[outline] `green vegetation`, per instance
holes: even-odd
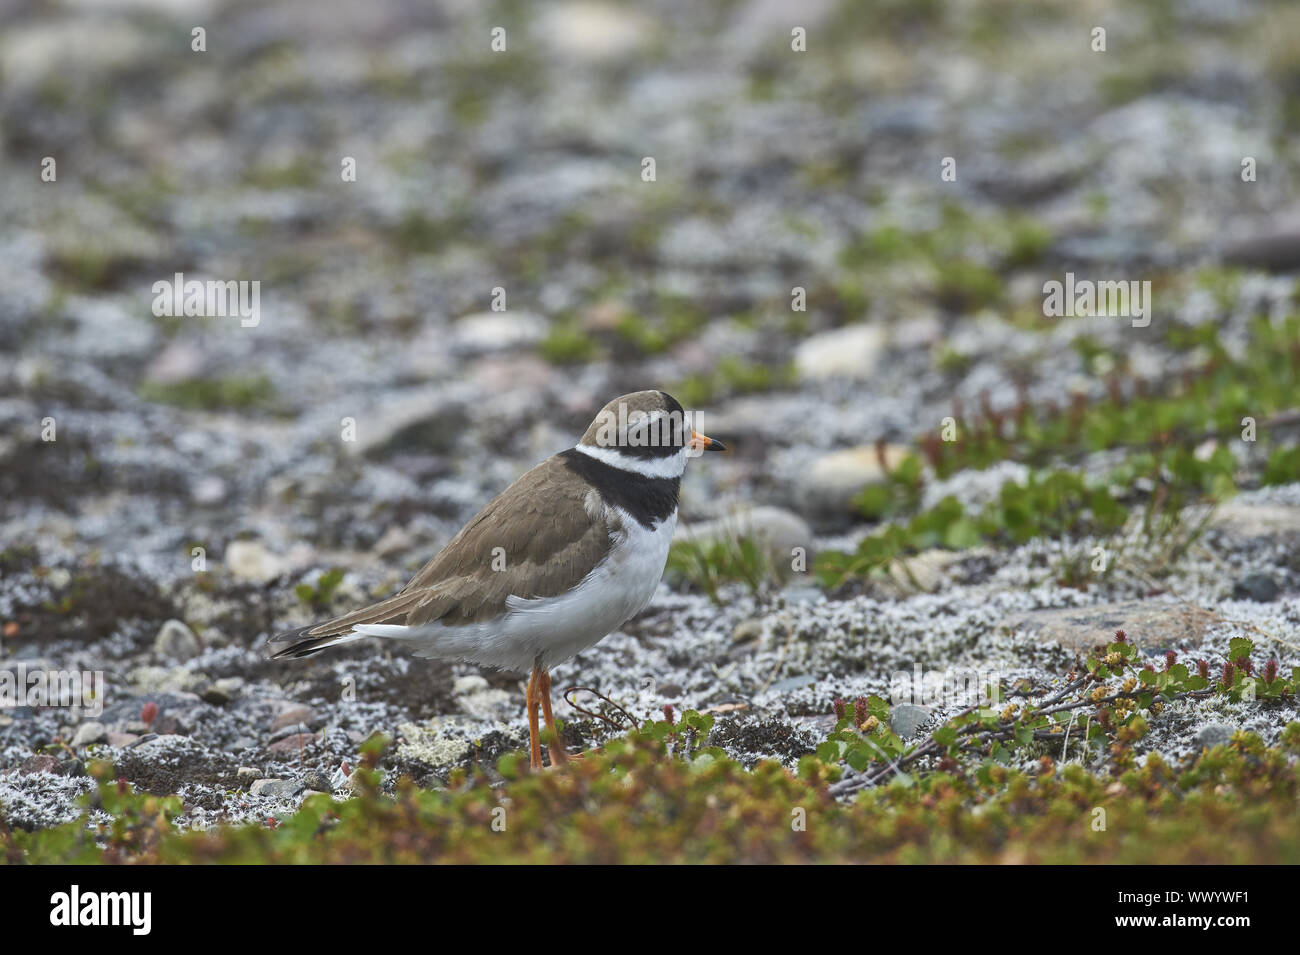
[[[146,400],[193,410],[242,410],[269,407],[274,395],[274,386],[266,374],[254,375],[235,375],[222,378],[196,378],[173,382],[143,382],[138,392]]]
[[[1282,677],[1275,660],[1255,675],[1250,640],[1238,639],[1221,667],[1197,660],[1189,667],[1168,654],[1161,670],[1144,664],[1137,648],[1120,632],[1053,688],[1021,686],[996,691],[915,743],[903,742],[888,728],[889,708],[877,697],[833,703],[839,721],[829,737],[792,772],[770,760],[748,770],[710,743],[714,718],[692,712],[647,721],[560,770],[527,773],[524,753],[510,753],[497,763],[504,785],[494,785],[486,772],[455,772],[445,790],[422,790],[403,777],[385,794],[381,762],[388,740],[380,735],[364,744],[352,799],[311,795],[293,815],[256,825],[179,832],[171,821],[183,810],[179,798],[139,794],[103,762],[90,765],[99,788],[85,801],[108,815],[34,832],[0,829],[0,862],[64,863],[791,862],[826,861],[934,862],[1293,863],[1300,861],[1300,825],[1293,810],[1300,793],[1300,724],[1290,723],[1272,748],[1253,733],[1237,732],[1229,742],[1175,763],[1152,751],[1138,765],[1139,744],[1176,700],[1217,695],[1258,700],[1293,699],[1300,669]]]
[[[778,367],[748,361],[728,354],[719,360],[706,372],[691,375],[669,389],[687,407],[697,407],[708,404],[724,396],[763,392],[791,385],[794,380],[794,370],[792,364]]]
[[[581,364],[592,360],[597,352],[597,346],[593,338],[584,331],[573,318],[558,320],[540,344],[539,349],[542,357],[552,364]]]
[[[329,609],[336,591],[344,578],[344,571],[340,568],[332,568],[321,573],[314,586],[306,583],[298,584],[295,588],[295,593],[301,602],[318,612],[324,612]]]
[[[721,603],[719,591],[725,583],[742,582],[757,596],[769,582],[780,580],[779,570],[772,562],[762,543],[748,535],[733,539],[729,537],[702,543],[692,540],[674,542],[670,550],[666,568],[668,579],[683,578],[696,588],[707,594],[716,605]]]
[[[918,455],[907,458],[884,482],[864,489],[853,502],[858,514],[873,520],[899,518],[862,540],[854,552],[825,551],[818,557],[817,576],[826,587],[886,569],[893,562],[932,546],[958,550],[982,544],[1021,544],[1031,539],[1113,535],[1140,518],[1140,530],[1149,539],[1181,537],[1174,549],[1183,552],[1201,528],[1182,528],[1181,509],[1198,502],[1218,503],[1235,493],[1242,464],[1228,443],[1254,422],[1256,440],[1264,436],[1271,422],[1292,411],[1300,391],[1300,316],[1274,323],[1262,318],[1252,324],[1250,342],[1240,357],[1228,353],[1210,325],[1172,330],[1172,344],[1203,359],[1174,380],[1165,393],[1152,394],[1142,381],[1128,394],[1115,382],[1105,398],[1094,403],[1077,394],[1067,408],[1031,409],[1025,402],[1007,414],[987,407],[970,417],[958,410],[952,423],[956,440],[945,441],[932,432],[918,440]],[[1010,460],[1034,466],[1026,482],[1005,482],[997,500],[971,515],[951,496],[926,511],[916,512],[924,480],[921,457],[940,478]],[[1300,481],[1300,447],[1273,448],[1258,480],[1265,485]],[[1090,482],[1059,463],[1107,449],[1122,449],[1125,454],[1104,479]],[[1075,342],[1084,366],[1113,357],[1086,336]],[[1064,580],[1078,584],[1084,578],[1078,567],[1065,569]]]

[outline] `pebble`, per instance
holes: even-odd
[[[796,347],[794,359],[796,370],[800,379],[807,382],[839,377],[857,380],[868,380],[877,369],[886,341],[886,330],[874,325],[856,324],[809,336]]]
[[[236,540],[230,542],[225,549],[224,562],[227,569],[236,580],[262,584],[270,582],[280,576],[286,569],[286,562],[269,552],[261,543],[251,540]]]
[[[903,703],[892,708],[889,719],[891,730],[902,739],[910,739],[919,735],[919,730],[930,718],[929,712],[924,708],[915,704]]]
[[[297,752],[322,738],[320,734],[303,734],[296,733],[268,744],[267,751],[273,753],[288,753]]]
[[[1116,630],[1124,630],[1129,640],[1147,649],[1201,644],[1214,617],[1207,611],[1166,600],[1144,600],[1084,607],[1033,610],[1009,616],[1000,626],[1036,635],[1041,642],[1055,642],[1066,648],[1086,652],[1096,645],[1111,642]]]
[[[833,452],[814,459],[804,473],[796,490],[802,513],[815,522],[842,524],[853,515],[852,501],[866,486],[885,482],[888,472],[896,468],[910,452],[909,447],[886,445],[879,451],[875,445],[862,445]]]
[[[1256,602],[1267,603],[1274,601],[1279,597],[1280,589],[1276,581],[1271,575],[1261,572],[1256,572],[1245,575],[1234,583],[1233,595],[1234,599],[1248,599]]]
[[[253,795],[272,797],[290,797],[296,795],[305,788],[303,782],[299,780],[291,780],[268,778],[263,778],[253,781],[248,791]]]
[[[54,757],[47,754],[38,754],[27,758],[19,765],[19,774],[28,775],[42,772],[56,774],[59,770],[59,761]]]
[[[480,692],[487,689],[489,685],[486,679],[478,675],[469,675],[456,679],[452,688],[452,696],[458,696]]]
[[[296,727],[301,726],[310,727],[316,717],[314,709],[310,706],[302,704],[290,706],[280,712],[273,720],[269,728],[271,734],[286,727]]]
[[[199,656],[202,651],[201,643],[193,630],[182,621],[170,618],[162,626],[155,637],[154,646],[155,652],[166,659],[178,661],[185,661]]]
[[[315,770],[311,770],[304,774],[302,778],[302,782],[307,789],[319,792],[330,792],[333,788],[328,778],[322,773]]]
[[[1219,745],[1225,745],[1230,742],[1232,736],[1236,731],[1236,727],[1228,724],[1215,723],[1206,725],[1196,734],[1194,741],[1197,747],[1204,748],[1212,748]]]
[[[81,724],[71,742],[71,746],[76,749],[95,743],[103,742],[106,737],[106,728],[103,723],[96,721],[87,721]]]

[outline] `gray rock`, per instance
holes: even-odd
[[[301,780],[287,780],[265,778],[256,780],[252,783],[249,790],[252,795],[272,797],[292,797],[302,791],[305,787]]]
[[[208,687],[200,694],[200,698],[205,702],[214,705],[221,706],[229,703],[232,698],[230,694],[217,686],[213,685]]]
[[[920,729],[930,718],[929,712],[922,707],[914,704],[900,704],[892,708],[889,720],[891,728],[896,735],[903,739],[909,739],[918,735]]]
[[[1270,603],[1278,598],[1280,590],[1278,584],[1271,575],[1261,572],[1253,572],[1242,577],[1234,584],[1233,595],[1234,599],[1247,599],[1262,603]]]
[[[468,353],[482,353],[499,350],[530,347],[546,336],[547,323],[538,316],[529,312],[508,311],[504,312],[484,312],[466,316],[452,325],[451,342],[456,349]]]
[[[845,378],[857,380],[868,380],[876,370],[886,342],[886,331],[877,325],[856,324],[813,335],[803,340],[795,351],[794,361],[799,378],[804,381],[817,381],[832,378]]]
[[[200,693],[200,698],[205,702],[215,705],[225,705],[234,700],[239,694],[244,684],[243,679],[238,677],[219,679]]]
[[[1300,268],[1300,222],[1277,222],[1266,232],[1233,241],[1223,249],[1222,258],[1228,264],[1280,272],[1293,271]]]
[[[171,618],[163,624],[155,638],[153,650],[161,656],[170,660],[183,661],[195,658],[201,653],[202,647],[198,638],[184,622]]]
[[[27,758],[19,765],[19,774],[28,775],[42,772],[54,774],[59,773],[59,762],[55,757],[47,754],[38,754]]]
[[[802,511],[809,519],[821,524],[831,523],[840,524],[852,515],[852,502],[855,496],[869,485],[885,482],[888,473],[898,466],[910,451],[907,447],[887,445],[880,449],[873,445],[863,445],[826,454],[814,460],[801,477],[796,496]]]
[[[1194,742],[1200,748],[1210,748],[1221,745],[1225,745],[1230,742],[1232,736],[1236,731],[1236,727],[1228,724],[1215,723],[1205,726],[1195,735]]]
[[[1034,610],[1013,615],[1002,621],[1001,626],[1011,630],[1035,634],[1043,642],[1055,642],[1068,649],[1086,652],[1095,646],[1113,641],[1116,630],[1124,630],[1129,640],[1145,648],[1169,648],[1181,645],[1198,645],[1202,643],[1207,629],[1214,619],[1211,613],[1188,605],[1162,600],[1143,600],[1087,607]]]
[[[478,675],[468,675],[456,679],[451,690],[453,696],[462,696],[481,692],[488,689],[489,685],[486,679]]]
[[[78,749],[87,745],[104,741],[106,737],[106,728],[103,723],[96,721],[87,721],[81,724],[71,742],[73,748]]]
[[[771,691],[781,693],[787,693],[806,688],[816,683],[816,677],[809,674],[801,674],[783,679],[773,684],[770,688]]]
[[[331,792],[333,788],[328,778],[323,773],[314,770],[306,772],[302,778],[303,785],[309,790],[321,792]]]
[[[316,717],[315,712],[311,706],[301,704],[289,706],[275,717],[270,726],[270,732],[273,734],[284,728],[296,729],[301,726],[310,728]]]
[[[273,554],[257,541],[249,540],[236,540],[230,542],[225,549],[224,562],[229,573],[237,580],[255,583],[266,583],[279,577],[287,568],[287,562]]]

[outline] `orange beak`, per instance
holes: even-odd
[[[692,435],[689,445],[695,451],[713,450],[726,451],[726,446],[721,442],[695,431],[692,431]]]

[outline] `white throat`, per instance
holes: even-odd
[[[690,447],[683,447],[676,454],[667,457],[643,458],[626,455],[615,449],[577,444],[575,450],[596,460],[623,471],[650,478],[680,478],[684,472],[687,458],[692,454]]]

